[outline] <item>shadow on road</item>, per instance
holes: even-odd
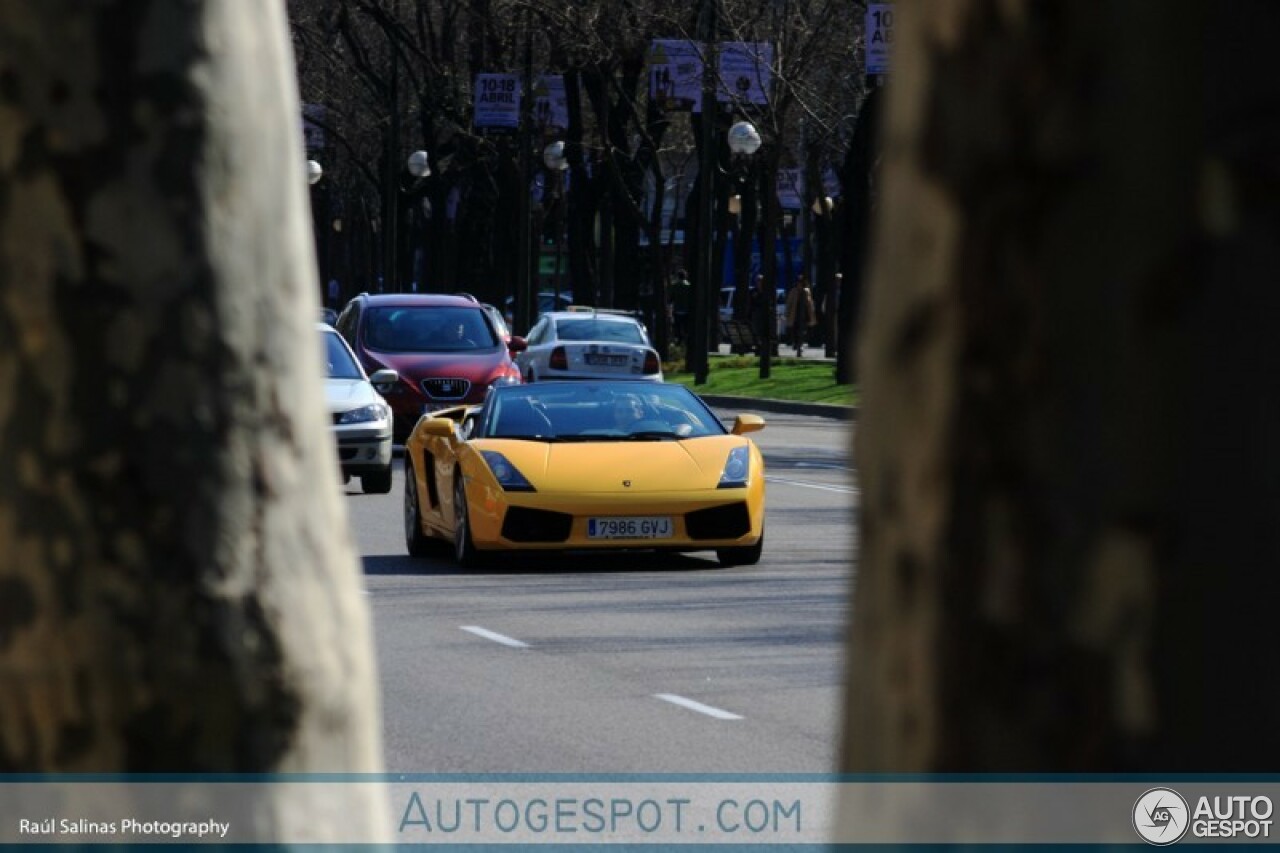
[[[710,552],[693,554],[642,552],[605,554],[573,552],[504,554],[494,557],[488,565],[479,569],[461,569],[447,552],[443,550],[441,556],[418,559],[403,555],[368,555],[363,558],[365,575],[386,576],[409,575],[434,576],[518,576],[542,574],[610,574],[636,572],[718,571],[721,567]]]

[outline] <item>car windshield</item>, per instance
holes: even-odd
[[[359,366],[342,340],[336,332],[321,332],[324,346],[324,354],[327,364],[327,377],[337,379],[360,379],[364,378]]]
[[[561,319],[556,320],[556,338],[561,341],[584,341],[629,343],[642,344],[646,342],[638,324],[624,321],[609,321],[588,317]]]
[[[369,309],[364,343],[370,349],[386,352],[451,352],[492,349],[499,343],[480,306],[471,307],[453,306],[419,306],[376,307]]]
[[[525,386],[509,386],[494,390],[485,406],[485,413],[474,438],[513,438],[555,442],[680,440],[725,434],[727,430],[698,397],[683,386],[620,381],[597,383],[541,383]]]

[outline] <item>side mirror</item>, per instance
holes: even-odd
[[[763,418],[757,415],[749,414],[741,414],[736,416],[732,430],[732,434],[739,435],[762,430],[765,426],[765,422]]]
[[[454,433],[455,422],[447,418],[439,418],[429,417],[424,419],[417,429],[429,436],[446,437],[452,437]]]
[[[508,348],[511,353],[518,353],[526,350],[528,346],[527,341],[523,336],[512,335],[508,344]]]
[[[370,378],[370,383],[381,393],[384,389],[394,385],[399,381],[399,375],[397,371],[387,368],[376,371]]]

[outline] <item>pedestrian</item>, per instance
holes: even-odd
[[[677,271],[670,290],[670,299],[673,321],[673,334],[677,343],[683,344],[687,341],[688,327],[688,317],[691,300],[692,285],[685,270],[682,268]]]
[[[329,308],[338,309],[341,292],[340,284],[337,278],[334,277],[329,280],[327,287],[327,293]]]
[[[803,350],[810,329],[817,324],[816,312],[811,290],[804,275],[800,273],[786,299],[786,324],[790,332],[797,357],[803,356]]]

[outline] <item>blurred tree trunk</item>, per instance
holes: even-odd
[[[211,772],[378,771],[382,755],[370,632],[323,407],[314,321],[318,304],[302,168],[299,110],[282,5],[207,2],[47,0],[0,6],[0,223],[0,439],[7,463],[0,467],[0,771]],[[320,839],[328,829],[373,827],[382,814],[381,793],[371,786],[343,814],[292,815]],[[278,822],[289,823],[289,791],[282,786],[262,796]]]
[[[1280,313],[1280,120],[1275,111],[1280,81],[1262,61],[1280,22],[1280,7],[1256,1],[1230,5],[1126,3],[1098,5],[971,1],[927,6],[900,3],[884,150],[884,183],[860,357],[863,397],[856,446],[863,496],[844,771],[1266,771],[1280,760],[1274,602],[1280,599],[1280,366],[1275,325]]]

